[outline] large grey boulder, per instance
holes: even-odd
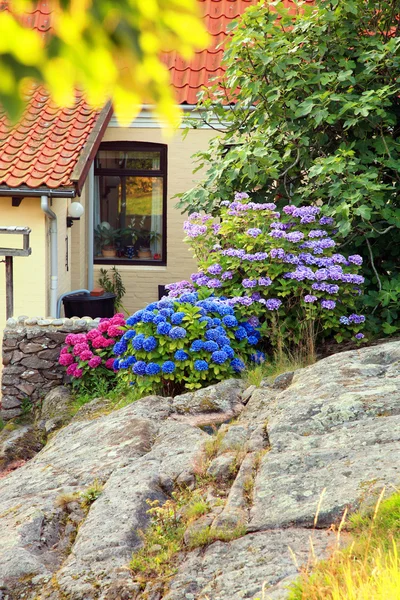
[[[154,600],[236,600],[261,598],[263,583],[268,597],[275,600],[287,599],[287,586],[297,575],[296,563],[306,563],[310,555],[309,536],[313,538],[314,555],[321,556],[333,545],[325,527],[341,517],[346,507],[352,510],[386,486],[389,491],[400,484],[400,341],[335,355],[273,384],[265,385],[241,396],[242,382],[233,380],[172,399],[153,396],[107,415],[96,410],[85,413],[54,435],[44,449],[27,464],[0,480],[0,595],[34,600],[40,591],[41,600],[143,600],[148,597]],[[211,513],[190,525],[192,532],[203,526],[231,531],[238,526],[239,538],[228,543],[214,542],[206,548],[183,552],[177,558],[177,574],[164,586],[159,582],[140,585],[127,568],[131,555],[142,543],[139,531],[148,525],[147,499],[165,502],[177,484],[193,488],[208,435],[195,425],[225,414],[236,414],[236,423],[224,425],[209,466],[237,476],[219,478],[206,493]],[[83,492],[96,481],[104,488],[84,517],[71,494]],[[312,531],[317,505],[321,507],[316,531]]]

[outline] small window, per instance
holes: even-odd
[[[166,264],[166,197],[167,157],[166,146],[159,144],[129,143],[103,143],[95,159],[94,219],[95,262],[117,264]]]

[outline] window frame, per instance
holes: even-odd
[[[163,183],[162,206],[163,213],[162,224],[162,260],[148,260],[142,259],[138,261],[114,257],[109,259],[102,257],[94,257],[94,265],[105,265],[148,266],[156,267],[167,266],[167,195],[168,173],[168,166],[167,145],[163,144],[147,142],[114,141],[112,142],[102,142],[97,151],[110,151],[114,150],[119,151],[152,150],[160,152],[160,169],[156,170],[120,169],[114,169],[98,168],[96,165],[96,156],[94,162],[94,177],[99,176],[121,176],[122,173],[125,177],[131,176],[142,177],[162,177]],[[95,234],[91,232],[92,237]]]

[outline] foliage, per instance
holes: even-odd
[[[96,501],[101,494],[103,490],[103,484],[96,479],[91,486],[88,487],[85,491],[80,494],[81,502],[81,506],[86,509],[89,509],[92,504]]]
[[[151,523],[147,530],[141,534],[143,539],[144,546],[132,556],[130,567],[136,580],[143,582],[156,578],[166,580],[177,572],[177,554],[186,548],[191,549],[207,545],[219,540],[228,542],[244,535],[246,531],[244,525],[239,525],[233,529],[205,527],[188,535],[187,545],[185,544],[184,535],[187,528],[201,516],[209,512],[210,508],[199,490],[192,491],[186,489],[176,491],[161,507],[158,500],[147,501],[151,508],[147,511],[151,518]]]
[[[355,536],[352,544],[344,550],[339,550],[340,527],[338,533],[338,546],[329,559],[316,564],[313,569],[306,569],[297,582],[291,586],[289,600],[333,600],[366,599],[387,600],[397,598],[400,587],[400,561],[398,556],[400,517],[400,495],[398,492],[382,502],[382,494],[374,510],[353,515],[350,519],[349,526]]]
[[[116,359],[114,366],[123,380],[135,386],[143,394],[158,387],[160,391],[168,395],[175,394],[184,389],[196,389],[216,382],[234,375],[245,367],[242,359],[252,353],[251,344],[258,343],[259,335],[252,325],[247,322],[239,323],[234,314],[234,309],[225,302],[211,297],[205,298],[195,293],[188,293],[172,299],[164,299],[150,304],[144,309],[137,312],[126,320],[126,331],[119,342],[114,345],[114,353],[121,358]]]
[[[211,215],[192,214],[184,226],[189,242],[198,261],[199,272],[191,276],[192,284],[186,281],[168,286],[171,295],[187,291],[199,290],[201,294],[211,290],[218,296],[228,298],[226,304],[234,307],[238,317],[256,326],[261,323],[260,330],[279,360],[286,351],[307,344],[307,351],[312,357],[314,340],[317,335],[334,334],[338,343],[353,336],[361,340],[364,336],[360,331],[365,317],[354,312],[364,278],[357,274],[363,259],[358,255],[344,256],[336,252],[335,232],[333,218],[319,216],[320,208],[287,206],[277,213],[275,203],[257,204],[249,201],[247,193],[236,193],[234,202],[225,201],[221,202],[221,219],[219,225],[214,222]]]
[[[114,247],[117,241],[123,236],[131,232],[129,229],[116,229],[107,223],[101,223],[95,228],[94,233],[94,238],[97,243],[101,249],[107,247]]]
[[[323,200],[324,214],[336,217],[341,236],[348,236],[345,242],[350,251],[360,253],[365,260],[364,273],[366,280],[365,304],[373,315],[369,321],[375,332],[393,333],[400,328],[399,302],[400,298],[399,258],[400,254],[399,204],[400,172],[400,81],[398,76],[400,64],[400,25],[398,0],[320,0],[311,6],[301,2],[296,10],[285,10],[283,2],[263,3],[248,8],[234,27],[224,58],[226,74],[221,86],[205,91],[202,107],[205,120],[222,132],[211,141],[208,150],[196,153],[200,168],[207,165],[206,177],[195,188],[183,194],[178,206],[188,211],[203,210],[217,214],[220,209],[220,200],[231,197],[235,190],[248,189],[253,200],[266,197],[270,201],[314,204]]]
[[[160,58],[161,52],[176,51],[184,58],[188,59],[196,48],[206,48],[208,38],[195,0],[122,0],[112,3],[105,0],[88,0],[77,2],[70,0],[55,0],[51,34],[47,44],[43,43],[42,32],[27,29],[19,23],[21,13],[26,10],[33,11],[29,0],[13,0],[13,12],[17,18],[7,11],[0,12],[1,61],[0,80],[0,103],[14,120],[21,115],[24,104],[24,84],[28,78],[45,83],[57,103],[61,105],[72,104],[75,88],[83,88],[90,103],[100,107],[110,96],[119,120],[131,121],[139,110],[141,104],[151,102],[156,105],[158,113],[172,126],[179,114],[172,89],[169,85],[169,71]]]
[[[111,277],[107,270],[103,268],[100,269],[100,275],[98,280],[99,286],[107,292],[112,293],[116,295],[114,306],[115,309],[118,313],[121,309],[126,313],[128,312],[124,307],[121,301],[126,292],[126,289],[123,282],[121,275],[118,270],[115,264],[111,269]]]
[[[122,328],[125,324],[124,317],[120,312],[110,319],[105,318],[100,320],[98,327],[86,333],[68,334],[65,340],[66,344],[60,351],[59,363],[67,368],[67,374],[71,376],[73,388],[79,389],[81,393],[86,391],[91,394],[100,386],[111,388],[115,383],[115,374],[113,368],[114,359],[112,349],[117,340],[122,336],[123,332]]]

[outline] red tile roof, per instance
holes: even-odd
[[[4,114],[0,119],[0,184],[13,188],[24,186],[31,188],[46,187],[53,189],[65,187],[72,188],[79,186],[80,174],[76,175],[74,171],[82,151],[89,140],[90,135],[99,119],[100,111],[94,110],[86,103],[81,93],[77,93],[74,106],[69,108],[60,108],[51,101],[47,92],[41,87],[37,87],[32,90],[24,115],[16,126],[11,126]]]
[[[11,127],[5,116],[0,114],[0,185],[14,188],[24,186],[31,188],[47,187],[53,189],[75,187],[79,194],[90,163],[93,158],[111,114],[109,106],[100,112],[89,107],[81,94],[77,93],[75,104],[72,108],[61,108],[54,105],[42,86],[32,90],[25,114],[17,126]],[[179,104],[196,104],[199,90],[211,79],[223,74],[221,63],[223,48],[219,47],[227,37],[227,25],[259,0],[198,0],[211,40],[210,48],[197,52],[191,62],[186,62],[173,52],[163,54],[162,59],[170,71],[172,84],[176,90]],[[45,38],[51,32],[52,0],[37,0],[32,10],[21,17],[21,22],[28,27],[36,30]],[[9,10],[10,0],[0,0],[0,11]],[[289,7],[292,0],[284,0]],[[315,0],[305,0],[311,3]]]

